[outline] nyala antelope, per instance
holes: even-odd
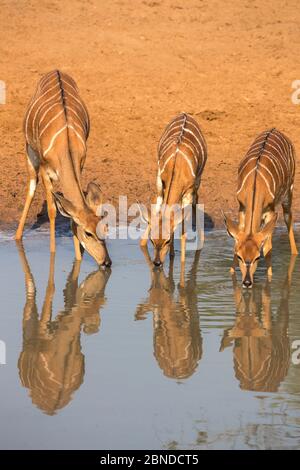
[[[142,209],[142,217],[149,224],[141,240],[141,246],[145,247],[149,237],[154,247],[154,266],[161,266],[170,249],[170,257],[174,256],[174,232],[176,228],[183,220],[183,209],[191,203],[195,212],[198,201],[198,191],[201,176],[207,160],[207,149],[205,140],[197,122],[189,114],[182,113],[177,116],[168,124],[159,142],[158,149],[158,159],[157,190],[155,226],[151,226],[151,222],[146,211]],[[185,262],[186,232],[181,235],[181,261]],[[179,207],[179,211],[172,212],[172,207]],[[168,226],[168,230],[163,229]]]
[[[294,237],[292,212],[291,208],[295,170],[295,157],[293,145],[289,139],[279,131],[274,128],[262,133],[256,138],[239,166],[238,175],[238,185],[237,196],[239,204],[239,224],[232,222],[228,217],[224,216],[228,232],[235,240],[235,253],[231,270],[233,274],[238,263],[242,273],[243,286],[248,288],[252,286],[254,276],[260,256],[261,249],[266,260],[268,279],[272,277],[271,255],[272,243],[272,236],[278,215],[275,211],[278,204],[282,205],[285,222],[288,230],[291,250],[293,255],[298,253]]]
[[[99,265],[111,266],[111,262],[105,243],[105,235],[107,228],[101,221],[96,211],[101,202],[101,191],[98,185],[91,182],[88,186],[86,195],[81,187],[80,178],[86,156],[86,143],[89,133],[90,125],[89,116],[85,105],[79,95],[77,85],[71,77],[59,71],[55,70],[45,75],[39,82],[36,90],[26,112],[24,123],[24,131],[26,140],[27,164],[29,179],[29,185],[25,204],[15,238],[21,240],[27,215],[36,190],[39,175],[42,180],[45,188],[50,226],[50,251],[55,253],[55,229],[56,205],[63,215],[70,218],[73,232],[76,259],[81,259],[82,250],[86,249]],[[53,181],[59,181],[63,194],[53,192]]]

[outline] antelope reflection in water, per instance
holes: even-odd
[[[80,270],[80,261],[74,261],[72,269],[68,276],[64,292],[64,309],[52,320],[52,304],[55,291],[54,282],[55,254],[51,253],[48,283],[45,298],[40,317],[39,316],[36,301],[36,289],[34,280],[22,245],[18,242],[18,248],[21,262],[25,277],[26,297],[23,316],[23,349],[20,355],[18,363],[19,373],[22,385],[29,389],[32,402],[39,408],[47,414],[52,415],[71,401],[72,395],[82,384],[84,376],[84,355],[81,350],[81,328],[87,334],[98,333],[100,326],[100,309],[105,303],[104,291],[110,275],[110,270],[98,270],[88,275],[84,281],[78,286],[78,278]]]
[[[151,273],[151,285],[148,298],[145,302],[138,305],[135,316],[135,320],[144,320],[151,311],[153,315],[153,340],[154,356],[165,376],[175,379],[184,379],[190,377],[195,371],[202,356],[202,343],[197,306],[196,279],[197,267],[201,251],[197,251],[186,282],[184,278],[184,273],[182,269],[180,283],[178,287],[178,296],[175,296],[175,285],[173,277],[173,259],[170,260],[168,277],[162,269],[154,268],[146,246],[143,251]]]
[[[281,286],[281,296],[276,315],[272,317],[271,298],[271,285],[268,280],[263,288],[256,286],[249,292],[244,293],[242,287],[238,286],[235,276],[233,276],[233,283],[236,308],[236,321],[233,327],[225,331],[221,344],[220,351],[234,342],[233,350],[235,375],[239,381],[241,389],[265,392],[276,392],[287,374],[290,363],[290,343],[288,335],[289,317],[289,298],[291,281],[295,263],[296,257],[292,255],[287,274]]]

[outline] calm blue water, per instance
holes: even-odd
[[[295,449],[300,447],[300,365],[295,364],[294,341],[300,338],[300,260],[296,260],[291,280],[287,276],[290,258],[286,231],[278,230],[274,241],[273,280],[271,285],[266,284],[264,264],[258,269],[255,288],[248,294],[233,283],[228,271],[232,254],[232,241],[222,232],[208,233],[199,261],[194,259],[194,253],[188,253],[184,285],[180,280],[179,257],[177,253],[173,269],[167,264],[164,272],[151,273],[143,255],[135,241],[112,241],[109,246],[113,264],[111,272],[98,271],[93,260],[86,254],[80,266],[73,262],[73,249],[71,237],[58,236],[56,258],[50,263],[47,233],[29,232],[24,240],[24,251],[16,246],[9,233],[2,235],[0,245],[0,290],[2,302],[0,321],[0,339],[6,347],[6,364],[0,365],[0,413],[1,417],[0,444],[1,449],[25,448],[30,449],[138,449],[270,449]]]

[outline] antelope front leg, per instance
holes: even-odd
[[[269,282],[272,280],[272,233],[266,240],[263,247],[263,254],[265,258],[267,267],[267,275]],[[264,219],[264,224],[266,224],[271,220],[274,215],[274,211],[269,211],[265,214]]]
[[[291,209],[292,201],[292,188],[291,188],[287,197],[286,201],[283,202],[282,206],[283,210],[284,218],[288,231],[291,250],[291,254],[293,255],[297,255],[298,253],[297,247],[295,241],[293,226],[293,218]]]
[[[263,248],[263,253],[266,261],[267,269],[267,275],[269,282],[272,280],[272,239],[270,236],[266,241]]]
[[[150,226],[148,223],[148,225],[142,236],[140,240],[140,247],[143,248],[147,246],[148,239],[149,237],[150,230]]]
[[[239,263],[238,264],[238,259],[236,254],[234,254],[232,265],[230,268],[230,272],[233,276],[235,273],[235,271]]]
[[[52,190],[52,184],[48,176],[45,171],[41,169],[41,172],[44,185],[46,193],[47,205],[48,214],[50,223],[50,252],[53,253],[56,251],[55,240],[55,228],[56,210],[56,206],[53,199]]]
[[[71,229],[73,233],[73,239],[75,255],[75,259],[78,261],[81,261],[82,259],[82,255],[84,251],[84,249],[80,243],[78,238],[77,235],[76,225],[72,220],[71,223]]]
[[[75,259],[78,261],[80,261],[82,260],[82,256],[81,245],[78,239],[75,235],[73,235],[73,239],[75,255]]]

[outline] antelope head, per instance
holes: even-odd
[[[149,230],[149,237],[154,249],[154,255],[153,262],[154,266],[159,267],[163,264],[167,254],[169,252],[174,232],[183,219],[183,212],[181,209],[173,210],[168,206],[164,205],[158,211],[151,215],[151,221],[148,215],[148,210],[144,207],[140,206],[141,218],[148,224]]]
[[[243,287],[251,288],[253,284],[254,273],[255,273],[263,246],[267,239],[271,237],[277,220],[277,214],[274,214],[271,220],[258,232],[249,234],[239,229],[239,225],[224,215],[224,219],[228,234],[235,240],[235,256],[237,257],[242,275],[242,279]]]
[[[98,209],[102,202],[102,195],[100,187],[95,182],[90,182],[88,185],[83,207],[78,209],[74,204],[59,193],[53,193],[57,207],[62,215],[71,219],[73,223],[71,225],[74,234],[78,239],[83,248],[93,257],[99,266],[111,266],[111,261],[106,246],[105,239],[108,229],[107,224],[103,224],[101,221],[101,217],[97,214]]]

